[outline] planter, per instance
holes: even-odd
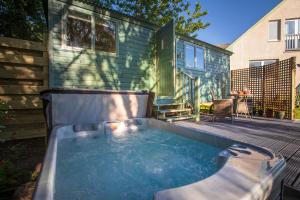
[[[274,118],[274,113],[273,109],[266,109],[266,117],[270,118]]]
[[[253,108],[252,113],[253,116],[256,116],[257,112],[255,108]]]
[[[258,116],[262,117],[264,113],[264,111],[262,110],[258,110]]]
[[[275,115],[277,119],[279,119],[283,120],[285,116],[285,111],[276,111]]]

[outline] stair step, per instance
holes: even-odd
[[[168,113],[183,112],[189,112],[193,110],[189,108],[184,108],[182,109],[171,109],[159,110],[156,112],[163,113]]]
[[[170,117],[166,117],[164,120],[169,122],[178,121],[191,119],[195,119],[196,117],[196,115],[184,115],[182,116],[178,116]]]
[[[154,104],[155,107],[170,106],[175,106],[184,105],[184,103],[170,103],[168,104]]]

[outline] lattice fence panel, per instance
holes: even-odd
[[[249,82],[249,68],[245,68],[243,69],[231,70],[231,90],[234,91],[238,91],[242,90],[246,88],[248,88]]]
[[[232,91],[238,91],[242,90],[246,88],[250,90],[253,95],[253,105],[256,110],[260,110],[265,111],[270,108],[273,112],[280,111],[285,111],[285,117],[288,119],[292,119],[293,112],[292,112],[295,99],[293,98],[293,94],[295,91],[295,85],[292,83],[295,78],[295,58],[289,58],[291,59],[284,60],[271,64],[260,67],[254,67],[235,70],[231,70],[231,87]]]
[[[263,68],[261,67],[253,67],[249,69],[249,88],[251,92],[253,95],[252,99],[253,104],[253,108],[254,108],[257,110],[263,110]]]

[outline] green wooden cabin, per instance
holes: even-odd
[[[91,88],[125,90],[150,90],[156,93],[157,99],[175,99],[179,101],[189,100],[193,102],[197,96],[199,102],[206,102],[211,100],[210,89],[214,90],[217,96],[225,98],[228,94],[230,89],[230,66],[229,59],[231,52],[207,43],[197,39],[176,34],[173,21],[162,27],[125,15],[90,4],[72,0],[48,0],[48,18],[49,38],[48,47],[49,53],[50,87],[85,88]]]

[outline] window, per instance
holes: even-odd
[[[269,35],[268,37],[269,41],[279,41],[280,39],[280,20],[275,20],[277,21],[270,21],[269,24],[269,29],[268,33]]]
[[[277,60],[275,59],[272,59],[268,60],[257,60],[249,61],[249,66],[252,67],[259,67],[270,64],[277,62]]]
[[[115,23],[111,22],[107,22],[103,20],[99,19],[96,19],[95,24],[95,50],[97,50],[114,53],[116,52],[116,32]]]
[[[285,25],[285,38],[286,50],[299,50],[300,48],[300,19],[289,19],[291,20],[286,20]]]
[[[199,70],[204,70],[204,52],[203,48],[191,45],[192,44],[185,44],[185,66],[188,68],[193,68]]]
[[[185,63],[186,67],[190,68],[194,68],[195,66],[195,59],[194,46],[187,44],[185,46]]]
[[[84,48],[96,50],[111,53],[116,53],[116,23],[111,21],[106,20],[71,10],[68,10],[66,21],[65,38],[65,45],[69,47]],[[93,19],[95,22],[95,26],[92,25]]]
[[[201,48],[197,47],[196,50],[196,68],[202,70],[204,70],[204,52],[203,48]]]
[[[300,34],[300,19],[295,19],[291,20],[287,20],[285,24],[286,28],[285,27],[286,31],[286,35],[291,35]]]
[[[73,11],[70,11],[67,18],[66,37],[66,42],[67,46],[76,47],[87,48],[91,48],[91,21],[90,16]]]

